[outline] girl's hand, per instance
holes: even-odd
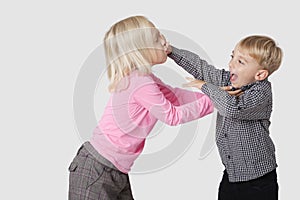
[[[183,87],[193,87],[197,88],[201,90],[202,87],[206,82],[202,80],[198,80],[193,78],[187,77],[185,78],[190,82],[183,84]],[[237,96],[237,97],[243,94],[243,91],[240,89],[239,89],[232,91],[232,86],[225,86],[220,88],[225,91],[226,91],[232,96]]]
[[[207,82],[201,80],[193,79],[195,78],[186,77],[186,79],[190,82],[183,84],[183,87],[193,87],[197,88],[201,90],[202,86]]]
[[[241,95],[242,93],[243,95],[243,91],[240,89],[232,91],[232,86],[225,86],[220,88],[223,89],[223,90],[228,92],[231,96],[237,96],[237,97]]]

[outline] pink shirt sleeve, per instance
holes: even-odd
[[[161,91],[168,100],[173,104],[178,106],[179,105],[190,103],[200,98],[204,95],[201,91],[197,92],[195,92],[180,88],[174,88],[169,85],[168,85],[163,82],[157,77],[152,74],[151,75],[151,76],[155,82],[156,82],[159,87]]]
[[[139,88],[134,91],[133,97],[136,102],[148,110],[154,117],[163,122],[169,125],[173,126],[177,125],[197,119],[202,117],[213,112],[213,105],[209,97],[204,94],[198,93],[196,99],[194,92],[193,94],[189,92],[188,93],[193,95],[194,101],[188,102],[184,104],[179,103],[179,99],[178,96],[183,95],[188,91],[181,90],[177,90],[173,93],[169,88],[167,92],[165,89],[168,88],[163,82],[154,78],[153,80],[143,84]],[[187,98],[180,98],[183,99],[187,100]]]

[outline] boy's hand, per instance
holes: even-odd
[[[169,42],[166,42],[166,53],[169,54],[172,52],[172,47]]]
[[[189,82],[190,80],[190,82],[183,84],[183,87],[193,87],[197,88],[201,90],[202,87],[206,82],[202,80],[198,80],[193,78],[187,77],[186,78]]]
[[[232,86],[225,86],[220,88],[223,89],[223,90],[228,92],[231,96],[237,96],[237,97],[241,95],[242,93],[243,95],[243,91],[240,89],[239,89],[232,91]]]
[[[165,50],[167,54],[170,54],[172,51],[172,47],[169,42],[168,42],[163,34],[161,34],[161,36],[165,42],[163,45]]]

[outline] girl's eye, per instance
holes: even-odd
[[[231,58],[233,58],[233,55],[230,55]]]
[[[244,64],[244,62],[240,60],[238,61],[240,64]]]

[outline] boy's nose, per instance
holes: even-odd
[[[232,69],[233,67],[233,65],[232,60],[231,60],[228,65],[229,65],[229,69]]]

